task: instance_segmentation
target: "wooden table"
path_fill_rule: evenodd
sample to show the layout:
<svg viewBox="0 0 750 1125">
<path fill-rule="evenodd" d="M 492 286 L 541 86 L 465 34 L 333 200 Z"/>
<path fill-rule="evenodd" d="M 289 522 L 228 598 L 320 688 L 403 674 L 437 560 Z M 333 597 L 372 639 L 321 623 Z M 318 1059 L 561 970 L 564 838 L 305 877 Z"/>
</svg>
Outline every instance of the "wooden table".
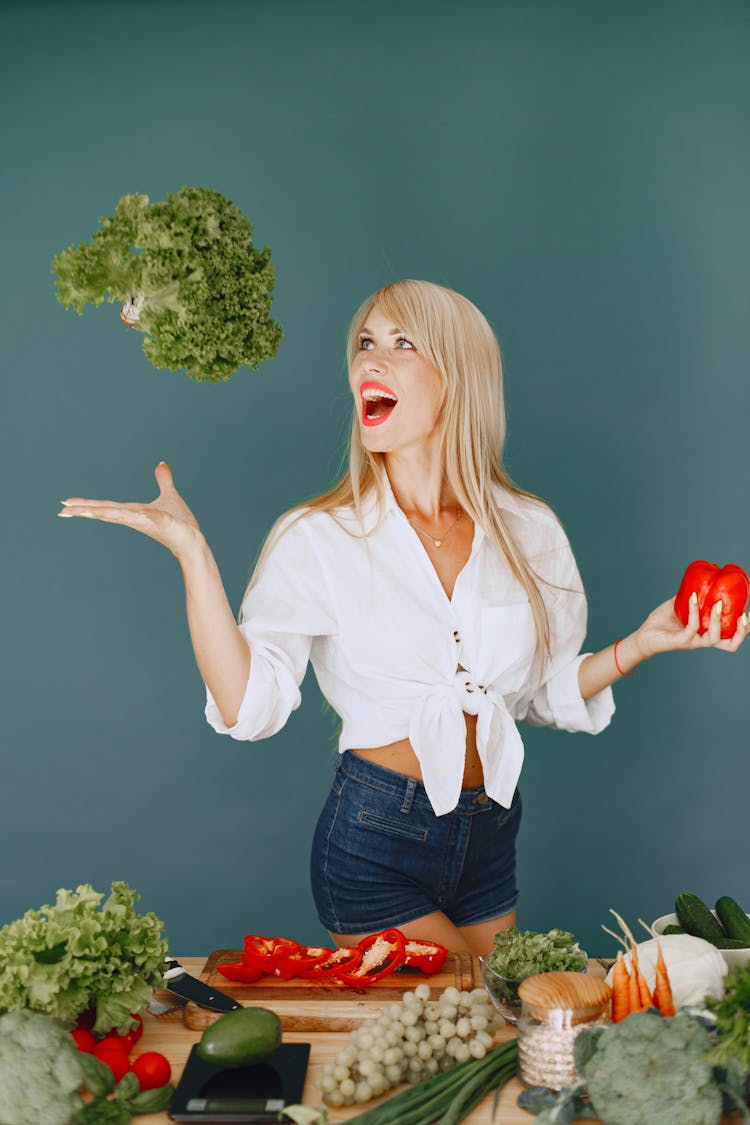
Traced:
<svg viewBox="0 0 750 1125">
<path fill-rule="evenodd" d="M 174 1007 L 163 1015 L 155 1016 L 147 1012 L 144 1016 L 144 1034 L 138 1046 L 138 1053 L 148 1050 L 160 1051 L 168 1057 L 172 1065 L 175 1084 L 181 1074 L 192 1046 L 200 1038 L 201 1032 L 185 1026 L 183 1009 L 179 1001 L 168 993 L 157 993 L 157 999 L 175 1003 Z M 349 1031 L 315 1030 L 297 1031 L 284 1029 L 284 1042 L 310 1042 L 311 1055 L 303 1098 L 305 1104 L 316 1106 L 324 1104 L 316 1084 L 316 1079 L 323 1065 L 334 1057 L 348 1039 Z M 517 1098 L 524 1085 L 515 1078 L 502 1089 L 493 1125 L 533 1125 L 535 1118 L 517 1106 Z M 491 1092 L 465 1119 L 466 1125 L 491 1125 L 494 1096 Z M 374 1101 L 365 1106 L 340 1109 L 327 1108 L 330 1125 L 343 1122 L 378 1102 Z M 206 965 L 206 958 L 181 958 L 186 971 L 199 978 Z M 139 1116 L 133 1121 L 147 1125 L 168 1125 L 170 1119 L 166 1113 Z M 496 1044 L 515 1036 L 515 1030 L 510 1024 L 496 1032 Z M 603 974 L 601 963 L 590 961 L 590 970 Z M 730 1125 L 724 1118 L 721 1125 Z M 283 1000 L 277 1007 L 285 1007 Z M 388 1093 L 379 1100 L 388 1098 Z"/>
<path fill-rule="evenodd" d="M 144 1017 L 144 1034 L 138 1046 L 139 1052 L 150 1050 L 160 1051 L 167 1056 L 172 1064 L 175 1084 L 183 1069 L 192 1046 L 200 1037 L 200 1031 L 187 1029 L 184 1024 L 182 1007 L 177 1007 L 158 1017 L 146 1013 Z M 284 1042 L 311 1042 L 311 1055 L 303 1098 L 304 1103 L 315 1106 L 323 1104 L 322 1097 L 315 1083 L 323 1065 L 333 1059 L 349 1038 L 349 1031 L 297 1031 L 284 1030 Z M 515 1104 L 518 1094 L 523 1087 L 519 1080 L 514 1079 L 502 1090 L 494 1125 L 532 1125 L 534 1118 Z M 467 1125 L 491 1125 L 494 1094 L 488 1096 L 465 1119 Z M 330 1125 L 345 1121 L 377 1103 L 373 1101 L 364 1106 L 338 1109 L 327 1108 Z M 180 958 L 182 964 L 193 976 L 200 976 L 205 964 L 205 958 Z M 145 1125 L 167 1124 L 170 1119 L 166 1113 L 140 1116 L 134 1120 Z M 516 1031 L 509 1024 L 496 1034 L 497 1044 L 514 1036 Z M 156 998 L 170 1002 L 170 993 L 158 993 Z M 386 1094 L 379 1100 L 384 1100 L 390 1095 Z"/>
</svg>

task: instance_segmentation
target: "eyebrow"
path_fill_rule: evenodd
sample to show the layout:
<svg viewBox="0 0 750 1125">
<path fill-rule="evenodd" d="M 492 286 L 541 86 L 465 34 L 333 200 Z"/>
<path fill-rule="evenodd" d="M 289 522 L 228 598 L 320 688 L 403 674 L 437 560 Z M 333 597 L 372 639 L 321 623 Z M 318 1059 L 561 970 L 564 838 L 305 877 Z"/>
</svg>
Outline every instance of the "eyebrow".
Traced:
<svg viewBox="0 0 750 1125">
<path fill-rule="evenodd" d="M 373 335 L 372 330 L 365 326 L 357 333 L 360 335 Z M 388 334 L 393 336 L 396 335 L 403 335 L 403 330 L 399 328 L 395 328 Z"/>
</svg>

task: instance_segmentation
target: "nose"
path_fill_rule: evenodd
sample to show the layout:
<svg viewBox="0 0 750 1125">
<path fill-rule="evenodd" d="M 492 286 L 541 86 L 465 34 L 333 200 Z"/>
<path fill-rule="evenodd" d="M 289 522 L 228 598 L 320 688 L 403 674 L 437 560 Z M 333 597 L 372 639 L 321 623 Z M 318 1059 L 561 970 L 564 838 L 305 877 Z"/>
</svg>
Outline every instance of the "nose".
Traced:
<svg viewBox="0 0 750 1125">
<path fill-rule="evenodd" d="M 378 345 L 371 348 L 365 349 L 359 352 L 361 359 L 361 364 L 364 371 L 370 373 L 381 373 L 387 367 L 386 350 Z"/>
</svg>

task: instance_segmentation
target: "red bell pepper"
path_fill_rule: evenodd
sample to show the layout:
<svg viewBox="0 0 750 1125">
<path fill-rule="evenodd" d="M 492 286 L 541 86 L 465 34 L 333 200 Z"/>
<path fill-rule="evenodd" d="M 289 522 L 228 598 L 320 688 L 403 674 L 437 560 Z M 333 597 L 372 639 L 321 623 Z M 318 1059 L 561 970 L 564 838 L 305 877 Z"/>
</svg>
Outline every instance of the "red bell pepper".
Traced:
<svg viewBox="0 0 750 1125">
<path fill-rule="evenodd" d="M 437 943 L 427 940 L 406 939 L 404 965 L 409 968 L 416 968 L 427 974 L 438 973 L 443 966 L 448 956 L 448 950 Z"/>
<path fill-rule="evenodd" d="M 729 639 L 736 631 L 738 619 L 747 607 L 750 590 L 750 578 L 743 568 L 730 563 L 722 568 L 716 564 L 703 560 L 697 560 L 688 566 L 683 576 L 674 604 L 674 612 L 684 625 L 688 624 L 690 594 L 696 592 L 700 617 L 699 635 L 704 635 L 708 629 L 712 608 L 718 600 L 722 600 L 721 629 L 721 639 Z"/>
<path fill-rule="evenodd" d="M 371 983 L 391 973 L 404 962 L 406 938 L 399 929 L 391 928 L 365 937 L 358 945 L 362 955 L 359 965 L 351 972 L 345 971 L 338 974 L 338 980 L 345 984 L 355 987 L 365 987 Z"/>
</svg>

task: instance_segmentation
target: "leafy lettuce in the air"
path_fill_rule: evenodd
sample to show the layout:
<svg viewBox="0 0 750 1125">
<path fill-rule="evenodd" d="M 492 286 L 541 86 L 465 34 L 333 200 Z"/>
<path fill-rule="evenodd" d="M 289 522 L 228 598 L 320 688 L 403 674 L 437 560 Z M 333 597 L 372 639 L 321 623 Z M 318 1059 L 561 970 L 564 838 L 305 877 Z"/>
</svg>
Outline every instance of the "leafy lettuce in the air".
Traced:
<svg viewBox="0 0 750 1125">
<path fill-rule="evenodd" d="M 89 884 L 79 886 L 76 891 L 58 890 L 55 905 L 32 909 L 0 930 L 0 1010 L 30 1009 L 46 1013 L 65 1023 L 72 1023 L 80 1013 L 96 1006 L 96 1032 L 128 1027 L 130 1014 L 147 1006 L 154 988 L 162 982 L 163 961 L 167 951 L 162 922 L 153 913 L 137 914 L 134 904 L 140 896 L 124 882 L 113 882 L 107 900 Z"/>
<path fill-rule="evenodd" d="M 258 249 L 252 244 L 253 226 L 240 209 L 218 192 L 198 187 L 186 187 L 155 204 L 144 194 L 130 194 L 120 199 L 113 216 L 100 218 L 100 227 L 89 241 L 63 249 L 53 260 L 58 301 L 81 314 L 88 303 L 122 302 L 121 320 L 147 334 L 142 349 L 155 368 L 185 369 L 192 378 L 205 381 L 227 380 L 241 365 L 256 368 L 262 360 L 275 356 L 282 334 L 280 326 L 269 317 L 275 277 L 269 248 Z"/>
</svg>

